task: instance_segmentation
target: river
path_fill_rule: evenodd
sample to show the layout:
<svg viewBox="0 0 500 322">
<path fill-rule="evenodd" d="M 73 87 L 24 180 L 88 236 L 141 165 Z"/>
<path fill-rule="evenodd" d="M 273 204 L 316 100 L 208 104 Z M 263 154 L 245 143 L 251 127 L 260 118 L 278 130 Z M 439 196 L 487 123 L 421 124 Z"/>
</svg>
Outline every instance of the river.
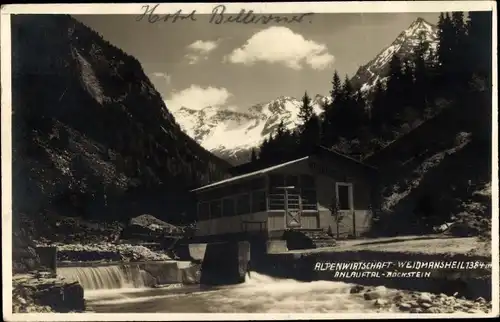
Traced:
<svg viewBox="0 0 500 322">
<path fill-rule="evenodd" d="M 195 286 L 172 286 L 154 289 L 148 288 L 130 288 L 85 290 L 85 297 L 89 308 L 98 313 L 159 313 L 163 312 L 180 313 L 316 313 L 340 312 L 344 313 L 379 312 L 378 308 L 374 307 L 373 302 L 364 300 L 362 294 L 350 294 L 352 285 L 346 283 L 326 281 L 303 282 L 287 279 L 278 279 L 252 272 L 250 277 L 243 284 L 214 288 Z"/>
<path fill-rule="evenodd" d="M 426 310 L 430 313 L 443 312 L 451 313 L 466 312 L 491 312 L 491 303 L 484 300 L 470 301 L 445 295 L 420 294 L 382 287 L 361 287 L 347 283 L 321 280 L 309 282 L 304 282 L 291 279 L 277 278 L 250 271 L 244 283 L 236 285 L 217 287 L 173 284 L 158 288 L 146 287 L 151 284 L 147 273 L 135 263 L 116 265 L 76 267 L 58 267 L 58 275 L 69 280 L 76 280 L 83 286 L 87 309 L 97 313 L 269 313 L 387 313 L 400 312 L 404 305 L 406 311 L 411 310 L 418 312 Z M 356 287 L 360 292 L 350 293 Z"/>
</svg>

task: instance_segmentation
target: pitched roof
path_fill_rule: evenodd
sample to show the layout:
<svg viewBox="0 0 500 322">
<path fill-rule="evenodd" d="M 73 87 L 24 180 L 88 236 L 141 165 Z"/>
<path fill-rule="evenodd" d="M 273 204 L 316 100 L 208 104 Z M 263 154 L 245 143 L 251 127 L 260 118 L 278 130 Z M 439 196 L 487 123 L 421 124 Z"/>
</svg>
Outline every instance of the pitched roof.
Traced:
<svg viewBox="0 0 500 322">
<path fill-rule="evenodd" d="M 310 158 L 310 156 L 306 156 L 278 164 L 273 165 L 246 173 L 242 174 L 223 180 L 206 185 L 195 189 L 191 190 L 191 192 L 197 192 L 212 188 L 219 186 L 242 179 L 246 179 L 258 176 L 277 169 L 299 162 Z M 374 167 L 355 159 L 332 149 L 327 148 L 323 146 L 317 146 L 315 151 L 311 155 L 316 155 L 321 153 L 321 152 L 348 160 L 366 168 L 370 170 L 378 171 L 375 167 Z"/>
<path fill-rule="evenodd" d="M 267 160 L 267 161 L 258 159 L 258 160 L 237 165 L 229 169 L 230 173 L 236 176 L 247 173 L 253 172 L 275 165 L 279 163 L 283 163 L 303 157 L 304 157 L 304 154 L 296 153 L 280 159 L 278 160 Z M 341 152 L 325 147 L 326 146 L 317 145 L 312 151 L 309 155 L 324 155 L 340 157 L 340 158 L 351 161 L 357 164 L 372 170 L 377 170 L 373 166 L 351 157 L 341 153 Z"/>
<path fill-rule="evenodd" d="M 360 165 L 373 170 L 377 170 L 378 169 L 368 164 L 356 159 L 344 154 L 340 153 L 340 152 L 333 149 L 328 148 L 323 146 L 319 146 L 319 149 L 340 157 L 343 158 L 347 159 Z"/>
<path fill-rule="evenodd" d="M 308 156 L 301 158 L 297 159 L 287 162 L 272 166 L 256 171 L 244 174 L 223 180 L 210 184 L 191 190 L 191 192 L 195 192 L 208 189 L 235 181 L 246 178 L 254 177 L 271 171 L 277 169 L 296 163 L 305 160 L 309 158 Z"/>
</svg>

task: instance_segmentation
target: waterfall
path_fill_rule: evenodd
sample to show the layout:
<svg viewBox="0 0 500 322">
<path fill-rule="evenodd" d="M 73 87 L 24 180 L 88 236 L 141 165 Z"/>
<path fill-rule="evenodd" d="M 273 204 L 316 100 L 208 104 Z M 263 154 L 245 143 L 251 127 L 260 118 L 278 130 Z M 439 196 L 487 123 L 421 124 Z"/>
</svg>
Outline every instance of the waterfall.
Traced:
<svg viewBox="0 0 500 322">
<path fill-rule="evenodd" d="M 61 267 L 57 269 L 58 275 L 59 275 L 69 280 L 74 280 L 79 282 L 85 290 L 111 289 L 130 288 L 141 288 L 145 287 L 145 272 L 141 270 L 137 265 L 113 265 L 111 266 L 85 267 Z"/>
</svg>

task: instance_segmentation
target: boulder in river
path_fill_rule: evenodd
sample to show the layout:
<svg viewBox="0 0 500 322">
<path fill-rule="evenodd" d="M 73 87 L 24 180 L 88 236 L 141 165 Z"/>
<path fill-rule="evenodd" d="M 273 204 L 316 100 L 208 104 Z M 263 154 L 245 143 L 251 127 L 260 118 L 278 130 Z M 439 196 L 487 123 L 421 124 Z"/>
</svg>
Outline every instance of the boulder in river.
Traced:
<svg viewBox="0 0 500 322">
<path fill-rule="evenodd" d="M 365 293 L 364 292 L 364 296 L 365 300 L 373 300 L 377 299 L 381 297 L 387 293 L 387 289 L 383 286 L 378 286 L 373 289 Z"/>
<path fill-rule="evenodd" d="M 425 292 L 423 293 L 421 293 L 418 299 L 418 302 L 421 303 L 430 303 L 432 302 L 432 298 L 430 294 Z"/>
<path fill-rule="evenodd" d="M 122 237 L 126 239 L 137 239 L 145 241 L 155 241 L 166 235 L 176 235 L 181 233 L 181 230 L 177 227 L 161 220 L 153 216 L 148 214 L 144 214 L 131 219 L 128 225 L 123 232 Z"/>
<path fill-rule="evenodd" d="M 69 282 L 63 279 L 57 277 L 53 277 L 50 272 L 40 272 L 36 273 L 20 274 L 13 276 L 13 312 L 81 312 L 85 310 L 84 292 L 82 286 L 77 282 Z"/>
<path fill-rule="evenodd" d="M 365 300 L 373 300 L 377 299 L 381 297 L 381 294 L 378 292 L 374 291 L 370 291 L 365 293 L 364 292 L 364 296 L 363 294 Z"/>
<path fill-rule="evenodd" d="M 380 299 L 375 300 L 374 305 L 377 307 L 382 307 L 388 305 L 389 302 L 387 300 L 379 298 Z"/>
<path fill-rule="evenodd" d="M 350 293 L 352 294 L 356 294 L 361 292 L 364 288 L 364 287 L 360 285 L 356 285 L 354 286 L 350 289 Z"/>
</svg>

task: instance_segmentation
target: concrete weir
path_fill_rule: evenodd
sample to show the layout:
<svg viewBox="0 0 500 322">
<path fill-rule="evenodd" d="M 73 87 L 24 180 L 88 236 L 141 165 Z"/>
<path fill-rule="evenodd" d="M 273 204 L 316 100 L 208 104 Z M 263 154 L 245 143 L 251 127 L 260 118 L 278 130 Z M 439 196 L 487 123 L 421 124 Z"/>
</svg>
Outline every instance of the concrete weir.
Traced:
<svg viewBox="0 0 500 322">
<path fill-rule="evenodd" d="M 329 280 L 368 286 L 382 285 L 391 288 L 453 295 L 456 291 L 462 296 L 470 298 L 482 297 L 486 299 L 491 299 L 491 268 L 477 269 L 431 269 L 432 275 L 421 277 L 390 277 L 382 275 L 388 271 L 387 267 L 369 269 L 371 276 L 352 274 L 354 271 L 363 272 L 363 270 L 345 269 L 341 272 L 335 269 L 318 269 L 318 263 L 389 262 L 439 262 L 443 261 L 468 262 L 492 262 L 488 258 L 459 255 L 444 257 L 438 254 L 427 254 L 369 251 L 307 252 L 288 252 L 282 244 L 270 244 L 260 240 L 252 241 L 231 241 L 180 245 L 176 252 L 180 260 L 127 263 L 68 263 L 75 269 L 62 271 L 66 263 L 58 263 L 58 274 L 70 276 L 75 276 L 82 281 L 90 281 L 92 276 L 110 275 L 108 280 L 121 280 L 119 287 L 125 287 L 132 284 L 147 287 L 169 284 L 231 285 L 244 282 L 249 270 L 275 277 L 305 281 Z M 42 260 L 49 267 L 53 262 L 54 252 L 44 249 L 46 255 Z M 417 270 L 412 268 L 393 267 L 392 271 L 404 272 Z M 116 268 L 104 268 L 111 265 Z"/>
<path fill-rule="evenodd" d="M 189 284 L 222 285 L 238 284 L 244 282 L 250 259 L 250 243 L 244 242 L 225 242 L 202 244 L 189 244 L 183 245 L 177 250 L 177 254 L 181 256 L 180 260 L 131 262 L 119 262 L 115 261 L 109 262 L 96 261 L 78 262 L 57 262 L 57 274 L 68 279 L 78 281 L 85 289 L 120 288 L 133 287 L 137 288 L 144 287 L 153 287 L 171 284 Z M 56 251 L 44 249 L 42 250 L 44 261 L 53 265 Z"/>
<path fill-rule="evenodd" d="M 211 243 L 206 245 L 205 251 L 201 268 L 201 276 L 200 283 L 207 285 L 224 285 L 244 283 L 248 268 L 248 263 L 250 260 L 250 244 L 245 241 L 242 242 L 231 242 Z"/>
<path fill-rule="evenodd" d="M 150 287 L 172 284 L 199 284 L 200 280 L 200 265 L 188 262 L 168 261 L 151 261 L 147 262 L 107 263 L 60 263 L 58 270 L 58 275 L 71 280 L 77 280 L 86 289 L 108 289 L 133 287 L 137 288 Z"/>
</svg>

